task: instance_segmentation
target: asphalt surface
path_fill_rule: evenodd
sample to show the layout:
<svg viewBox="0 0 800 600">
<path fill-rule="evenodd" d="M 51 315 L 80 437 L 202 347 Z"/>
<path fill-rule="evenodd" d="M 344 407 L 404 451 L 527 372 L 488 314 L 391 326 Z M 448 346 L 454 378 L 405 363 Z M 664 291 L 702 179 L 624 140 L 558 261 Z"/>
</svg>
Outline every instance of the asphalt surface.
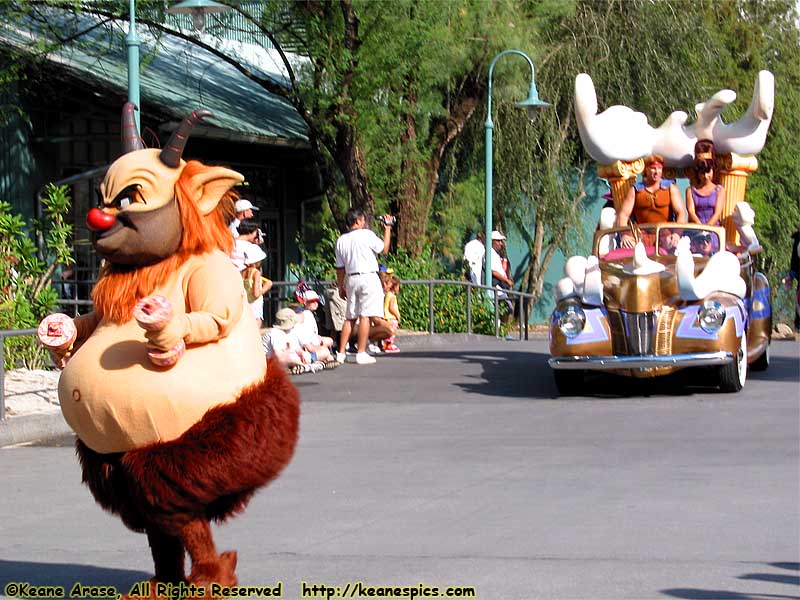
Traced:
<svg viewBox="0 0 800 600">
<path fill-rule="evenodd" d="M 703 372 L 653 383 L 603 377 L 587 382 L 588 397 L 557 398 L 547 362 L 546 342 L 454 340 L 429 346 L 407 343 L 400 354 L 381 358 L 375 366 L 346 365 L 335 370 L 294 377 L 303 397 L 301 439 L 294 459 L 281 478 L 257 495 L 243 514 L 214 530 L 219 549 L 238 549 L 240 585 L 282 585 L 282 598 L 301 598 L 302 583 L 345 587 L 347 583 L 419 587 L 473 586 L 479 599 L 786 599 L 800 596 L 800 426 L 797 342 L 774 342 L 770 370 L 753 374 L 741 394 L 724 394 L 688 384 L 707 377 Z M 69 437 L 41 445 L 0 449 L 3 509 L 0 521 L 0 595 L 9 581 L 64 586 L 67 591 L 76 583 L 114 586 L 122 592 L 153 574 L 146 537 L 126 530 L 117 519 L 101 511 L 82 484 Z"/>
</svg>

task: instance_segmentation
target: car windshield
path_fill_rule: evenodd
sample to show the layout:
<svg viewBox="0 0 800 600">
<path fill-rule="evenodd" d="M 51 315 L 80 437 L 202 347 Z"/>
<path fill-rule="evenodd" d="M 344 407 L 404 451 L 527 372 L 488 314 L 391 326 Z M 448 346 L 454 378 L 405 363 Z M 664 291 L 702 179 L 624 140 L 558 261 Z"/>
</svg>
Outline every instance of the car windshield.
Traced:
<svg viewBox="0 0 800 600">
<path fill-rule="evenodd" d="M 660 225 L 644 225 L 639 228 L 642 242 L 648 256 L 673 256 L 682 237 L 688 238 L 689 249 L 694 256 L 700 258 L 710 257 L 721 249 L 721 237 L 718 228 L 694 225 L 688 226 L 670 226 Z M 608 261 L 623 259 L 633 255 L 634 238 L 628 228 L 617 228 L 600 234 L 597 240 L 596 251 L 599 258 Z"/>
</svg>

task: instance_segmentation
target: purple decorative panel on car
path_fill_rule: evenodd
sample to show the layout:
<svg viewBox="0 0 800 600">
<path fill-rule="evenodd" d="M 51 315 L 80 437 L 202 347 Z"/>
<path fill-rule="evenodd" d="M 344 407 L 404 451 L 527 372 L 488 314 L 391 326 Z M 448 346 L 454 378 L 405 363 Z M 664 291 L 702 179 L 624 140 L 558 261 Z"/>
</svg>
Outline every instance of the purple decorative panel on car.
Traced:
<svg viewBox="0 0 800 600">
<path fill-rule="evenodd" d="M 698 305 L 694 305 L 678 309 L 681 319 L 680 324 L 675 333 L 675 338 L 684 338 L 710 340 L 714 340 L 718 339 L 718 332 L 709 333 L 703 330 L 698 323 L 698 312 L 702 307 Z M 740 304 L 726 307 L 726 319 L 734 319 L 735 327 L 737 337 L 742 337 L 745 328 L 744 307 Z"/>
<path fill-rule="evenodd" d="M 585 309 L 584 311 L 586 318 L 585 326 L 581 333 L 573 338 L 566 338 L 567 345 L 582 344 L 605 341 L 609 339 L 606 329 L 603 324 L 606 312 L 603 308 L 595 308 L 593 309 Z"/>
</svg>

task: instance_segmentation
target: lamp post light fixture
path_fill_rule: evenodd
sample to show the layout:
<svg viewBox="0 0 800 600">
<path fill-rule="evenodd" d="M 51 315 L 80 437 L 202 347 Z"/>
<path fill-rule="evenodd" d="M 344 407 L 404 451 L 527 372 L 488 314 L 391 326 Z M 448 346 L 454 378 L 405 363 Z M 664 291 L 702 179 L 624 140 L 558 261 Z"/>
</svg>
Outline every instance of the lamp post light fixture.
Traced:
<svg viewBox="0 0 800 600">
<path fill-rule="evenodd" d="M 488 101 L 487 118 L 485 124 L 485 230 L 484 283 L 487 287 L 492 285 L 491 255 L 492 242 L 491 235 L 493 230 L 492 219 L 492 190 L 493 148 L 492 96 L 492 76 L 495 65 L 500 58 L 506 55 L 513 54 L 521 56 L 528 62 L 531 72 L 531 78 L 528 97 L 515 105 L 526 110 L 529 118 L 533 121 L 540 109 L 552 106 L 539 98 L 535 83 L 534 68 L 533 62 L 527 55 L 520 51 L 511 49 L 500 52 L 490 63 L 488 79 Z"/>
<path fill-rule="evenodd" d="M 220 13 L 229 10 L 231 7 L 213 0 L 183 0 L 167 10 L 168 14 L 186 14 L 191 15 L 194 30 L 199 33 L 203 31 L 205 27 L 205 15 L 212 13 Z"/>
</svg>

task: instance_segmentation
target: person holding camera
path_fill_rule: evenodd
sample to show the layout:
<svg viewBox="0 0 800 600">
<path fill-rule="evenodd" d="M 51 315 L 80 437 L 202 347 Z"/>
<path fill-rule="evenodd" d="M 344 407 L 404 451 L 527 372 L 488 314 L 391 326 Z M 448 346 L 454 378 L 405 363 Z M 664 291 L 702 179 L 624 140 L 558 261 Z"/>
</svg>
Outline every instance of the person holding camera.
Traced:
<svg viewBox="0 0 800 600">
<path fill-rule="evenodd" d="M 339 363 L 345 362 L 347 342 L 357 319 L 359 320 L 357 334 L 357 352 L 355 362 L 361 365 L 372 364 L 377 361 L 366 352 L 371 317 L 383 317 L 384 307 L 384 297 L 383 290 L 378 274 L 377 254 L 388 254 L 391 238 L 391 230 L 395 223 L 395 218 L 390 215 L 385 215 L 379 218 L 384 228 L 382 239 L 366 226 L 366 215 L 362 209 L 352 208 L 347 211 L 345 219 L 348 230 L 337 239 L 335 254 L 335 264 L 337 276 L 337 284 L 340 296 L 347 301 L 345 320 L 341 331 L 336 359 Z"/>
</svg>

